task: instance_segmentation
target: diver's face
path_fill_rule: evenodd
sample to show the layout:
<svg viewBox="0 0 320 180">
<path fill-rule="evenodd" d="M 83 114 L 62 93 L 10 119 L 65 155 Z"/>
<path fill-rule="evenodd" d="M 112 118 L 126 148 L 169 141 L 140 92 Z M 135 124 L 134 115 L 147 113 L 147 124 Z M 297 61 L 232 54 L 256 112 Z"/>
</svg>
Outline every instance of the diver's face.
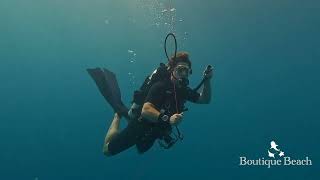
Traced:
<svg viewBox="0 0 320 180">
<path fill-rule="evenodd" d="M 188 79 L 190 73 L 190 69 L 187 63 L 181 62 L 180 61 L 174 69 L 173 74 L 177 79 Z"/>
</svg>

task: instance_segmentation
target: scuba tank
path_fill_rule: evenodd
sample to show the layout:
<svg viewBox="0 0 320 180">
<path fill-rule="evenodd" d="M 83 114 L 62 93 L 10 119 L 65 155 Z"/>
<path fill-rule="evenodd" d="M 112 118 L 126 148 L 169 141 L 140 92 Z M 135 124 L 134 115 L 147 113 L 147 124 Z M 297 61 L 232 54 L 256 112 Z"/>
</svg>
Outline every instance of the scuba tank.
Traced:
<svg viewBox="0 0 320 180">
<path fill-rule="evenodd" d="M 131 108 L 130 109 L 128 112 L 128 114 L 131 119 L 138 118 L 141 114 L 142 107 L 144 103 L 144 101 L 152 85 L 160 81 L 169 80 L 170 78 L 170 74 L 168 70 L 168 68 L 164 63 L 160 63 L 160 66 L 156 69 L 155 69 L 151 75 L 147 76 L 140 88 L 138 90 L 134 91 L 133 99 Z"/>
</svg>

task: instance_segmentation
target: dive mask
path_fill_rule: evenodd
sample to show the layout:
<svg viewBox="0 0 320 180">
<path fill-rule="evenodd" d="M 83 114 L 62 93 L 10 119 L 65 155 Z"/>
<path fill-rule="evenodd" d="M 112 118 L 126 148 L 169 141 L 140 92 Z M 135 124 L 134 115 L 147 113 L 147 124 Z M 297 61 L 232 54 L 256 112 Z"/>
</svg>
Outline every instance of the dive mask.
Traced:
<svg viewBox="0 0 320 180">
<path fill-rule="evenodd" d="M 192 73 L 191 69 L 187 66 L 181 65 L 179 65 L 175 67 L 175 70 L 177 74 L 179 77 L 183 76 L 187 76 Z"/>
<path fill-rule="evenodd" d="M 175 67 L 174 72 L 175 70 L 174 76 L 177 81 L 178 85 L 182 87 L 186 87 L 190 84 L 189 83 L 188 77 L 190 73 L 191 75 L 191 71 L 189 67 L 187 66 L 181 65 L 179 65 Z"/>
</svg>

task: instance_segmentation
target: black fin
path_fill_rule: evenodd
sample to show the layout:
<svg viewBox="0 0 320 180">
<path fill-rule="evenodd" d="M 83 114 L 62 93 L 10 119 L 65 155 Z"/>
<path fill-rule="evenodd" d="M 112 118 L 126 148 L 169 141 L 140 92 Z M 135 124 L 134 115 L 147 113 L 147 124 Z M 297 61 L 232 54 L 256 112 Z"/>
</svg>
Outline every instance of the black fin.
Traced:
<svg viewBox="0 0 320 180">
<path fill-rule="evenodd" d="M 99 68 L 96 68 L 92 69 L 87 69 L 88 72 L 95 82 L 100 92 L 104 97 L 106 101 L 110 104 L 114 111 L 118 113 L 123 116 L 127 117 L 128 115 L 128 109 L 123 103 L 121 99 L 121 94 L 116 77 L 114 73 L 104 68 L 104 69 Z"/>
</svg>

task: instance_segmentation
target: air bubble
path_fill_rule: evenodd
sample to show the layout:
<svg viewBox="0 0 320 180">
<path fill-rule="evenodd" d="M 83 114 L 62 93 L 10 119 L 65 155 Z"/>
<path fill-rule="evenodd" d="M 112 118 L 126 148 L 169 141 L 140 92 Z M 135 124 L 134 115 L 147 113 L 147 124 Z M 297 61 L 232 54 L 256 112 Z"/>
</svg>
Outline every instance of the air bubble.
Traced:
<svg viewBox="0 0 320 180">
<path fill-rule="evenodd" d="M 164 13 L 168 11 L 169 10 L 165 9 L 160 12 Z"/>
</svg>

